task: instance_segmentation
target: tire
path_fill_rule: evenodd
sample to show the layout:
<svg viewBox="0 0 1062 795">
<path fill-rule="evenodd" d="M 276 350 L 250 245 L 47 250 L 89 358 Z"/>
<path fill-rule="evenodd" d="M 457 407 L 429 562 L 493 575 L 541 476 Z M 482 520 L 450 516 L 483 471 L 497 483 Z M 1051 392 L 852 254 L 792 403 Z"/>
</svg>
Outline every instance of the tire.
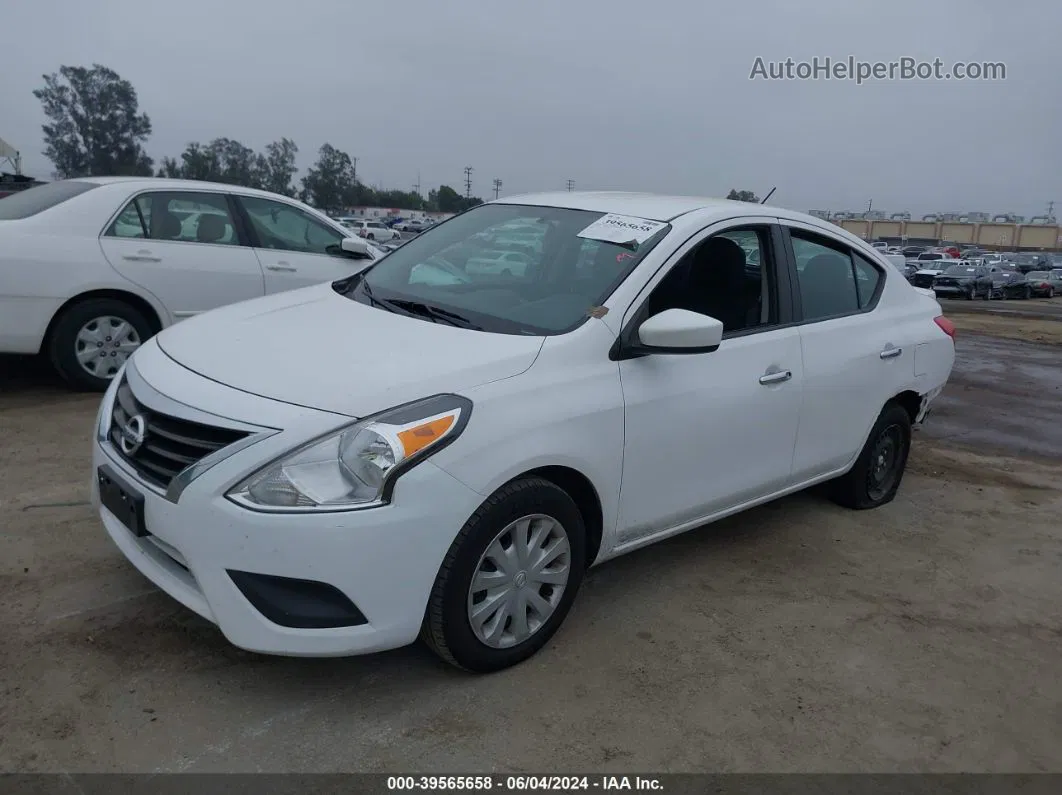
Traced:
<svg viewBox="0 0 1062 795">
<path fill-rule="evenodd" d="M 864 447 L 851 470 L 833 482 L 830 496 L 839 505 L 855 510 L 862 510 L 880 507 L 893 500 L 902 480 L 910 450 L 911 434 L 911 419 L 906 409 L 896 403 L 890 402 L 883 409 L 871 430 Z M 876 477 L 875 465 L 884 453 L 886 460 L 886 469 L 882 478 Z M 886 437 L 890 440 L 887 445 L 893 450 L 891 454 L 878 447 Z"/>
<path fill-rule="evenodd" d="M 971 288 L 967 294 L 967 300 L 974 300 L 976 296 L 976 292 L 975 288 Z"/>
<path fill-rule="evenodd" d="M 1050 298 L 1049 299 L 1054 297 L 1054 288 L 1050 287 L 1047 292 L 1047 298 Z"/>
<path fill-rule="evenodd" d="M 1023 292 L 1022 299 L 1027 300 L 1032 299 L 1032 291 L 1030 287 L 1026 287 Z"/>
<path fill-rule="evenodd" d="M 84 391 L 105 391 L 117 369 L 132 352 L 155 333 L 155 329 L 142 312 L 122 300 L 107 298 L 94 298 L 77 303 L 67 308 L 57 320 L 49 339 L 48 352 L 53 367 L 74 388 Z M 92 350 L 91 343 L 85 340 L 98 334 L 101 338 L 98 351 L 112 354 L 99 359 L 108 361 L 108 365 L 97 365 L 96 374 L 91 373 L 89 367 L 95 360 L 89 360 L 89 365 L 83 366 L 79 360 L 78 352 Z M 112 340 L 107 331 L 121 330 L 113 321 L 124 322 L 131 328 L 123 341 Z M 114 350 L 108 350 L 108 346 L 114 344 Z"/>
<path fill-rule="evenodd" d="M 556 485 L 542 478 L 530 477 L 511 482 L 490 496 L 463 526 L 444 558 L 430 595 L 420 637 L 444 661 L 470 672 L 487 673 L 510 667 L 528 659 L 546 644 L 562 623 L 576 596 L 586 568 L 586 533 L 581 513 L 571 497 Z M 476 601 L 471 590 L 474 575 L 484 566 L 484 574 L 490 575 L 487 553 L 494 542 L 504 543 L 510 524 L 532 516 L 549 518 L 559 525 L 568 542 L 567 579 L 551 613 L 522 641 L 501 637 L 513 626 L 511 617 L 506 617 L 496 645 L 488 645 L 473 628 L 470 614 L 475 604 L 484 604 L 486 599 Z M 545 605 L 552 596 L 549 585 L 520 585 L 521 595 L 536 591 Z M 489 610 L 484 625 L 499 624 L 501 617 Z M 521 601 L 527 623 L 529 602 Z M 494 567 L 500 577 L 507 577 L 500 568 Z M 560 538 L 551 531 L 546 540 Z M 527 572 L 522 570 L 515 575 L 526 578 Z M 536 529 L 546 524 L 535 519 Z"/>
<path fill-rule="evenodd" d="M 372 232 L 366 235 L 367 240 L 373 241 L 375 240 L 375 236 Z"/>
</svg>

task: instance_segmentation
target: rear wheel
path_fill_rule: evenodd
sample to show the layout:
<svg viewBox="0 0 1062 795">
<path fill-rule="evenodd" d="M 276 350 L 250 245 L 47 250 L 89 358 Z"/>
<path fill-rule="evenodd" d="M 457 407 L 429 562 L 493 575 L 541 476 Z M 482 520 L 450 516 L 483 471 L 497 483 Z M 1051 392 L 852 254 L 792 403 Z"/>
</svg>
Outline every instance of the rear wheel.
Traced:
<svg viewBox="0 0 1062 795">
<path fill-rule="evenodd" d="M 1054 296 L 1054 289 L 1053 287 L 1049 287 L 1047 293 L 1047 297 L 1049 298 L 1053 298 Z"/>
<path fill-rule="evenodd" d="M 143 313 L 121 300 L 106 298 L 84 300 L 66 309 L 57 321 L 50 338 L 48 351 L 52 364 L 62 377 L 74 387 L 88 391 L 105 391 L 114 376 L 132 353 L 154 333 L 152 326 Z"/>
<path fill-rule="evenodd" d="M 545 645 L 564 620 L 582 582 L 586 555 L 585 528 L 579 509 L 568 494 L 550 481 L 533 477 L 512 482 L 493 494 L 468 520 L 446 554 L 431 593 L 420 636 L 435 653 L 454 666 L 483 674 L 512 666 L 532 656 Z"/>
<path fill-rule="evenodd" d="M 373 241 L 375 240 L 375 235 L 372 233 L 370 233 L 366 236 L 368 240 Z"/>
<path fill-rule="evenodd" d="M 1032 293 L 1031 287 L 1027 286 L 1023 290 L 1022 298 L 1026 300 L 1031 299 Z"/>
<path fill-rule="evenodd" d="M 842 506 L 857 510 L 875 508 L 892 501 L 901 482 L 910 450 L 911 432 L 911 419 L 906 409 L 895 403 L 890 403 L 885 406 L 874 425 L 858 458 L 850 471 L 832 483 L 831 498 Z"/>
</svg>

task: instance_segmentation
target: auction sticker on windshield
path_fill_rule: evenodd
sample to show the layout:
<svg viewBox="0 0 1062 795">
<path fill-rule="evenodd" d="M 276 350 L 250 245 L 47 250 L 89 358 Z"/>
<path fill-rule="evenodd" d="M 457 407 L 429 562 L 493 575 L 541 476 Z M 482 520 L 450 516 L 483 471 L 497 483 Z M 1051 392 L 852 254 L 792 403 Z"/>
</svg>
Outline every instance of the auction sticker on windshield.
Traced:
<svg viewBox="0 0 1062 795">
<path fill-rule="evenodd" d="M 641 244 L 650 238 L 667 225 L 665 223 L 634 217 L 610 213 L 605 215 L 578 233 L 578 237 L 592 240 L 622 244 L 636 243 Z"/>
</svg>

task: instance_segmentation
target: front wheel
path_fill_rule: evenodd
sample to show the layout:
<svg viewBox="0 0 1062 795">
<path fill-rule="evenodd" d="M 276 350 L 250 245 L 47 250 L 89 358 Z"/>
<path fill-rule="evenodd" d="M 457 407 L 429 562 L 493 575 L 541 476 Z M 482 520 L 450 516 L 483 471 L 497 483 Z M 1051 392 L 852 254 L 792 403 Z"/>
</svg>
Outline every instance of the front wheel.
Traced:
<svg viewBox="0 0 1062 795">
<path fill-rule="evenodd" d="M 862 450 L 851 470 L 833 482 L 831 492 L 833 500 L 844 507 L 860 510 L 879 507 L 893 500 L 902 480 L 910 450 L 911 436 L 911 419 L 906 409 L 895 403 L 889 403 L 883 409 L 874 425 Z"/>
<path fill-rule="evenodd" d="M 967 300 L 974 300 L 976 296 L 976 292 L 975 288 L 971 287 L 966 295 Z"/>
<path fill-rule="evenodd" d="M 152 326 L 142 313 L 123 301 L 109 298 L 85 300 L 66 309 L 58 319 L 50 338 L 48 352 L 53 366 L 66 381 L 76 388 L 87 391 L 105 391 L 115 375 L 131 354 L 153 334 Z"/>
<path fill-rule="evenodd" d="M 1030 287 L 1025 287 L 1022 296 L 1023 299 L 1027 300 L 1032 298 L 1032 291 Z"/>
<path fill-rule="evenodd" d="M 375 236 L 372 232 L 366 235 L 367 240 L 373 241 L 375 240 Z"/>
<path fill-rule="evenodd" d="M 542 478 L 532 477 L 511 482 L 494 493 L 465 524 L 447 552 L 432 589 L 421 632 L 422 639 L 443 661 L 478 674 L 500 670 L 523 662 L 544 646 L 563 622 L 580 587 L 586 565 L 586 534 L 582 515 L 571 497 L 556 485 Z"/>
<path fill-rule="evenodd" d="M 1050 287 L 1047 292 L 1047 296 L 1049 299 L 1054 297 L 1054 288 Z"/>
</svg>

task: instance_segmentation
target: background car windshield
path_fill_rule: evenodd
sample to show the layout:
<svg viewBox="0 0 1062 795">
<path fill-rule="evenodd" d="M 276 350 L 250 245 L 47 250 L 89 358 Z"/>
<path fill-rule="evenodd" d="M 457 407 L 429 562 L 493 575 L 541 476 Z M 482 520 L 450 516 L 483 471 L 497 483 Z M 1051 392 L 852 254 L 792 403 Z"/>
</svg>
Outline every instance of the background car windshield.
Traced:
<svg viewBox="0 0 1062 795">
<path fill-rule="evenodd" d="M 578 237 L 579 233 L 606 213 L 561 208 L 498 204 L 482 205 L 434 227 L 408 242 L 368 269 L 352 294 L 358 301 L 413 301 L 461 315 L 486 332 L 545 334 L 566 333 L 581 324 L 593 308 L 599 307 L 646 254 L 671 230 L 668 224 L 634 250 L 619 245 Z M 373 297 L 364 294 L 366 285 Z"/>
<path fill-rule="evenodd" d="M 71 180 L 48 183 L 20 191 L 12 194 L 0 201 L 0 220 L 13 220 L 27 218 L 58 205 L 76 196 L 98 187 L 96 183 Z"/>
<path fill-rule="evenodd" d="M 946 275 L 961 275 L 972 274 L 976 271 L 974 267 L 964 266 L 951 266 L 942 272 Z"/>
<path fill-rule="evenodd" d="M 1027 277 L 1028 279 L 1033 280 L 1040 279 L 1045 280 L 1049 278 L 1049 272 L 1039 271 L 1028 272 Z"/>
</svg>

